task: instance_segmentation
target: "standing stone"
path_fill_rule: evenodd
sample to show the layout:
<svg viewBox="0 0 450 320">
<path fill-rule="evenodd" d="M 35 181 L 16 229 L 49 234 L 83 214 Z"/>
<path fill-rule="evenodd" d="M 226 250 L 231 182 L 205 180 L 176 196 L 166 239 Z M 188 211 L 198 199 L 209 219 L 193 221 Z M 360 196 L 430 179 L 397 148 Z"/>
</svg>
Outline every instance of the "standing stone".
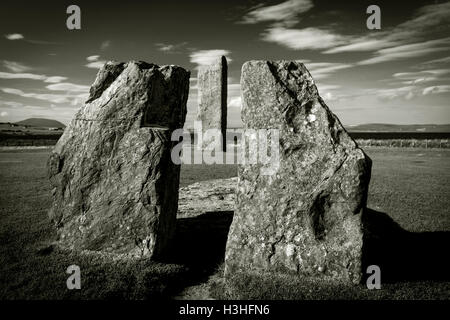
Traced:
<svg viewBox="0 0 450 320">
<path fill-rule="evenodd" d="M 245 129 L 279 128 L 279 147 L 280 161 L 278 171 L 272 175 L 261 175 L 261 165 L 240 164 L 238 171 L 237 201 L 235 214 L 228 238 L 225 262 L 225 272 L 228 276 L 240 271 L 262 271 L 288 273 L 327 279 L 335 279 L 358 283 L 361 278 L 361 262 L 363 235 L 361 224 L 361 214 L 366 204 L 372 162 L 350 137 L 338 119 L 329 109 L 319 95 L 311 75 L 302 63 L 294 61 L 251 61 L 243 64 L 241 82 L 243 106 L 242 117 Z"/>
<path fill-rule="evenodd" d="M 108 61 L 99 72 L 90 92 L 89 100 L 76 114 L 55 147 L 48 163 L 49 176 L 53 189 L 53 202 L 49 215 L 56 226 L 60 245 L 68 249 L 101 251 L 132 256 L 159 257 L 174 234 L 177 208 L 180 167 L 171 161 L 170 150 L 175 142 L 171 141 L 171 131 L 184 126 L 189 85 L 189 72 L 177 66 L 160 66 L 143 62 L 116 63 Z"/>
<path fill-rule="evenodd" d="M 227 116 L 227 59 L 223 56 L 213 64 L 208 66 L 201 66 L 198 73 L 198 105 L 197 120 L 202 123 L 202 131 L 204 132 L 209 129 L 217 129 L 222 135 L 222 141 L 216 141 L 216 143 L 221 143 L 223 151 L 226 151 L 226 138 Z M 203 140 L 202 147 L 206 147 L 209 145 L 215 146 L 213 137 L 207 137 L 203 136 Z"/>
</svg>

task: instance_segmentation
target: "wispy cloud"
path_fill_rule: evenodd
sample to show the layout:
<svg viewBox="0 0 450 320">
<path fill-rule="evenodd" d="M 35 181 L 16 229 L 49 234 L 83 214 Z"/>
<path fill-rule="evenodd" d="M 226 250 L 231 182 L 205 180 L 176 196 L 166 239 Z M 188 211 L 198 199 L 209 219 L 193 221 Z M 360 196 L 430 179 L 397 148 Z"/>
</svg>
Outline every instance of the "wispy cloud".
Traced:
<svg viewBox="0 0 450 320">
<path fill-rule="evenodd" d="M 67 104 L 74 105 L 78 104 L 87 99 L 88 94 L 79 90 L 80 88 L 74 90 L 74 87 L 71 87 L 72 91 L 68 90 L 64 90 L 67 92 L 65 94 L 39 93 L 25 92 L 19 89 L 13 88 L 0 88 L 3 93 L 14 95 L 26 98 L 36 99 L 58 104 Z M 47 85 L 47 89 L 52 90 L 58 90 L 63 88 L 57 88 L 49 89 Z M 66 89 L 70 88 L 67 85 Z"/>
<path fill-rule="evenodd" d="M 351 40 L 352 44 L 335 47 L 327 50 L 322 53 L 328 54 L 344 52 L 361 51 L 371 51 L 380 49 L 388 47 L 396 44 L 396 42 L 386 39 L 375 39 L 372 37 L 364 37 L 360 38 L 356 38 Z"/>
<path fill-rule="evenodd" d="M 101 69 L 106 62 L 105 60 L 98 60 L 100 59 L 100 55 L 94 55 L 86 57 L 86 59 L 88 62 L 85 66 L 89 68 L 96 69 Z"/>
<path fill-rule="evenodd" d="M 434 86 L 428 87 L 423 89 L 422 94 L 425 95 L 432 94 L 436 94 L 450 92 L 450 85 L 437 85 L 439 86 Z"/>
<path fill-rule="evenodd" d="M 28 71 L 32 69 L 32 68 L 21 63 L 13 61 L 3 60 L 3 66 L 10 71 L 13 72 L 19 73 Z"/>
<path fill-rule="evenodd" d="M 282 27 L 269 27 L 262 36 L 262 40 L 279 44 L 288 48 L 296 50 L 317 49 L 325 49 L 334 47 L 347 41 L 347 38 L 324 29 L 313 28 L 313 27 L 302 29 L 290 29 Z"/>
<path fill-rule="evenodd" d="M 450 2 L 428 5 L 418 9 L 412 18 L 392 28 L 387 28 L 382 31 L 363 37 L 353 36 L 348 39 L 352 43 L 330 48 L 322 53 L 330 54 L 344 52 L 371 52 L 375 51 L 373 57 L 362 61 L 357 64 L 362 65 L 366 65 L 404 59 L 420 57 L 432 53 L 450 50 L 449 38 L 436 39 L 424 41 L 424 37 L 430 39 L 430 37 L 450 31 Z"/>
<path fill-rule="evenodd" d="M 229 64 L 232 60 L 229 56 L 231 52 L 228 50 L 220 49 L 216 49 L 214 50 L 203 50 L 195 51 L 190 54 L 190 62 L 198 65 L 199 66 L 209 65 L 214 63 L 215 62 L 222 56 L 226 56 L 227 60 Z"/>
<path fill-rule="evenodd" d="M 15 95 L 27 98 L 32 98 L 40 100 L 49 101 L 55 103 L 70 103 L 71 99 L 67 95 L 55 94 L 30 93 L 27 93 L 19 89 L 11 88 L 1 88 L 0 90 L 4 93 Z"/>
<path fill-rule="evenodd" d="M 182 42 L 180 43 L 174 44 L 160 43 L 156 43 L 155 45 L 158 49 L 158 50 L 166 53 L 170 53 L 174 54 L 176 53 L 180 53 L 180 49 L 188 43 L 186 42 Z"/>
<path fill-rule="evenodd" d="M 60 42 L 56 42 L 41 40 L 26 39 L 22 34 L 16 33 L 12 33 L 14 34 L 9 34 L 5 35 L 5 38 L 9 40 L 23 40 L 29 43 L 35 44 L 54 45 L 58 45 L 62 44 Z"/>
<path fill-rule="evenodd" d="M 403 87 L 394 88 L 386 89 L 375 89 L 367 92 L 368 94 L 373 93 L 378 96 L 381 100 L 392 100 L 398 98 L 402 98 L 408 100 L 409 100 L 416 96 L 418 92 L 417 91 L 417 87 L 413 86 L 405 86 Z"/>
<path fill-rule="evenodd" d="M 76 92 L 81 92 L 88 93 L 90 87 L 89 86 L 73 84 L 74 83 L 58 83 L 56 84 L 52 84 L 45 87 L 48 89 L 53 91 L 57 91 Z"/>
<path fill-rule="evenodd" d="M 16 110 L 21 109 L 19 110 L 28 109 L 45 109 L 49 107 L 44 106 L 40 106 L 25 104 L 13 101 L 0 101 L 0 106 L 11 110 L 17 109 Z"/>
<path fill-rule="evenodd" d="M 337 63 L 327 62 L 309 62 L 304 65 L 307 67 L 314 79 L 322 79 L 326 78 L 333 73 L 340 70 L 349 68 L 353 66 L 352 64 Z"/>
<path fill-rule="evenodd" d="M 446 57 L 437 59 L 429 60 L 422 63 L 418 66 L 419 69 L 424 68 L 439 66 L 443 65 L 450 64 L 450 56 Z"/>
<path fill-rule="evenodd" d="M 278 25 L 291 26 L 297 23 L 298 21 L 297 17 L 301 14 L 310 10 L 313 6 L 312 1 L 308 0 L 289 0 L 279 4 L 270 6 L 258 6 L 251 9 L 242 19 L 239 23 L 248 24 L 254 24 L 262 22 L 276 22 Z"/>
<path fill-rule="evenodd" d="M 410 100 L 414 98 L 426 95 L 433 94 L 437 94 L 446 93 L 450 92 L 450 85 L 439 85 L 422 88 L 416 85 L 412 85 L 408 86 L 404 86 L 395 88 L 383 89 L 372 89 L 362 90 L 365 96 L 372 95 L 383 101 L 387 101 L 397 99 Z"/>
<path fill-rule="evenodd" d="M 439 39 L 426 41 L 398 46 L 379 50 L 375 53 L 375 57 L 364 60 L 357 63 L 359 65 L 366 65 L 390 61 L 423 56 L 432 53 L 450 50 L 450 38 L 443 38 Z"/>
<path fill-rule="evenodd" d="M 58 76 L 49 76 L 37 74 L 27 73 L 18 73 L 0 72 L 0 79 L 23 79 L 36 80 L 40 80 L 49 83 L 57 83 L 63 81 L 67 79 L 66 77 Z"/>
<path fill-rule="evenodd" d="M 450 2 L 446 2 L 444 3 L 439 3 L 423 6 L 417 10 L 413 18 L 399 25 L 392 30 L 385 31 L 389 34 L 391 39 L 404 41 L 405 40 L 415 41 L 425 35 L 434 35 L 439 32 L 443 32 L 445 29 L 449 31 L 450 23 Z"/>
<path fill-rule="evenodd" d="M 5 101 L 1 100 L 0 102 L 0 106 L 5 107 L 5 106 L 8 107 L 15 108 L 23 106 L 23 104 L 18 102 L 12 101 Z"/>
<path fill-rule="evenodd" d="M 100 57 L 99 55 L 94 55 L 86 57 L 86 60 L 91 62 L 93 61 L 97 61 Z"/>
<path fill-rule="evenodd" d="M 45 80 L 44 81 L 44 82 L 51 83 L 58 83 L 62 81 L 67 80 L 67 77 L 59 76 L 47 76 Z"/>
<path fill-rule="evenodd" d="M 0 72 L 0 79 L 25 79 L 36 80 L 40 80 L 44 81 L 46 78 L 46 76 L 42 75 L 35 74 L 29 73 L 14 73 L 4 72 Z"/>
<path fill-rule="evenodd" d="M 22 34 L 16 33 L 12 33 L 14 34 L 9 34 L 5 35 L 5 38 L 9 40 L 19 40 L 24 39 L 24 36 Z"/>
<path fill-rule="evenodd" d="M 86 67 L 94 69 L 101 69 L 106 62 L 107 61 L 94 61 L 96 62 L 91 62 L 85 65 Z"/>
<path fill-rule="evenodd" d="M 442 76 L 450 74 L 450 69 L 434 69 L 430 70 L 424 70 L 416 72 L 406 72 L 396 73 L 392 76 L 397 79 L 403 80 L 402 83 L 405 84 L 416 84 L 434 81 L 444 80 L 448 80 L 448 78 L 442 78 Z"/>
</svg>

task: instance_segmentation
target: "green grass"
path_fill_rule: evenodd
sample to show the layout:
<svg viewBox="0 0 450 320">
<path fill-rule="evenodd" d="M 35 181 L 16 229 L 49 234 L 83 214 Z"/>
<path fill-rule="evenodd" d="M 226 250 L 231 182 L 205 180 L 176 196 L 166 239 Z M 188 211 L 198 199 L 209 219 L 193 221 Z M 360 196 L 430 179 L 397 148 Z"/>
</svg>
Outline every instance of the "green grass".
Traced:
<svg viewBox="0 0 450 320">
<path fill-rule="evenodd" d="M 380 291 L 368 291 L 361 286 L 349 287 L 342 284 L 331 285 L 314 281 L 283 276 L 263 275 L 237 275 L 226 282 L 222 276 L 223 268 L 224 244 L 231 214 L 207 215 L 196 218 L 179 219 L 177 241 L 177 256 L 165 263 L 140 260 L 116 261 L 107 256 L 93 254 L 89 255 L 47 249 L 55 237 L 55 232 L 46 215 L 51 201 L 45 166 L 49 150 L 17 150 L 0 152 L 0 299 L 142 299 L 169 298 L 180 294 L 184 288 L 198 285 L 203 290 L 207 287 L 210 295 L 216 298 L 253 299 L 335 299 L 339 298 L 382 299 L 428 299 L 439 298 L 448 299 L 449 282 L 415 281 L 386 284 Z M 372 179 L 369 194 L 369 207 L 386 213 L 404 229 L 413 232 L 449 231 L 450 227 L 448 211 L 450 204 L 450 187 L 448 183 L 450 176 L 450 151 L 445 150 L 393 149 L 368 149 L 367 152 L 373 161 Z M 236 176 L 236 165 L 187 165 L 182 167 L 180 186 L 184 186 L 197 181 Z M 82 275 L 82 290 L 67 290 L 65 269 L 72 264 L 80 265 Z"/>
</svg>

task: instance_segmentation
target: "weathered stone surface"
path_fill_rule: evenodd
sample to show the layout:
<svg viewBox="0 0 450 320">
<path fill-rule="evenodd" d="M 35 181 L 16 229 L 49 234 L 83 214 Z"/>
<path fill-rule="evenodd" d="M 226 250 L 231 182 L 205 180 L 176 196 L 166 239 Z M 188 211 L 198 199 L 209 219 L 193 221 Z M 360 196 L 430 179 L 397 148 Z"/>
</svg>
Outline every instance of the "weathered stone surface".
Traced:
<svg viewBox="0 0 450 320">
<path fill-rule="evenodd" d="M 135 256 L 157 257 L 163 251 L 174 232 L 178 200 L 179 174 L 180 167 L 171 161 L 170 152 L 174 142 L 170 138 L 173 129 L 182 128 L 185 120 L 189 83 L 189 72 L 177 66 L 159 66 L 143 62 L 116 63 L 110 61 L 99 72 L 90 92 L 89 100 L 77 113 L 56 145 L 48 162 L 48 167 L 54 200 L 49 214 L 57 229 L 60 245 L 69 249 L 98 251 Z"/>
<path fill-rule="evenodd" d="M 208 212 L 227 211 L 235 211 L 235 197 L 237 178 L 220 179 L 216 179 L 197 182 L 181 188 L 180 187 L 179 196 L 178 217 L 194 217 Z"/>
<path fill-rule="evenodd" d="M 228 238 L 224 270 L 227 275 L 240 271 L 251 271 L 288 272 L 328 279 L 337 279 L 357 283 L 361 278 L 361 261 L 363 237 L 361 222 L 361 212 L 365 208 L 371 169 L 371 161 L 349 136 L 338 119 L 329 109 L 321 98 L 310 74 L 303 64 L 295 61 L 251 61 L 244 64 L 242 69 L 241 84 L 243 103 L 242 118 L 245 128 L 280 128 L 280 167 L 275 175 L 260 175 L 261 165 L 240 165 L 238 171 L 238 182 L 235 214 Z"/>
<path fill-rule="evenodd" d="M 221 143 L 222 149 L 224 152 L 226 149 L 226 138 L 227 116 L 227 60 L 223 55 L 218 61 L 211 65 L 207 66 L 201 66 L 198 73 L 198 102 L 197 121 L 202 122 L 202 130 L 205 131 L 209 129 L 218 129 L 222 134 L 222 141 L 215 141 L 217 143 Z M 203 136 L 203 140 L 202 147 L 206 147 L 210 145 L 214 146 L 214 137 L 207 137 Z"/>
</svg>

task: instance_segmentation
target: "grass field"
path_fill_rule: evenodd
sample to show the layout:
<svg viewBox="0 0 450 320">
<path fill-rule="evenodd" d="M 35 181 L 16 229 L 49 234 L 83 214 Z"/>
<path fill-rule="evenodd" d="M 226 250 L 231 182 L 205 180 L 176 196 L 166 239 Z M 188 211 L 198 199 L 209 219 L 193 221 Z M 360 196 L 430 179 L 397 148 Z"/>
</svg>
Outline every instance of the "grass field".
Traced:
<svg viewBox="0 0 450 320">
<path fill-rule="evenodd" d="M 179 219 L 173 257 L 163 262 L 150 262 L 142 260 L 116 261 L 106 256 L 95 254 L 81 254 L 53 249 L 49 246 L 55 238 L 55 232 L 47 218 L 47 211 L 51 201 L 45 166 L 49 150 L 30 150 L 0 151 L 0 299 L 147 299 L 179 296 L 203 298 L 317 299 L 337 298 L 352 299 L 356 298 L 369 299 L 449 299 L 450 283 L 445 281 L 432 281 L 423 274 L 421 278 L 395 281 L 384 285 L 382 290 L 370 291 L 361 286 L 349 287 L 338 284 L 334 286 L 290 278 L 259 275 L 254 277 L 240 276 L 227 282 L 223 280 L 221 275 L 227 229 L 231 221 L 232 214 L 213 215 L 209 214 L 195 218 Z M 409 235 L 402 251 L 415 256 L 410 261 L 427 259 L 425 267 L 431 270 L 446 260 L 446 249 L 436 258 L 436 250 L 429 248 L 434 255 L 431 262 L 425 245 L 440 245 L 439 248 L 446 248 L 450 224 L 449 208 L 450 204 L 450 150 L 394 149 L 366 149 L 373 161 L 372 178 L 370 186 L 368 206 L 394 220 Z M 200 180 L 231 177 L 236 175 L 236 165 L 187 165 L 182 167 L 181 187 Z M 82 290 L 66 290 L 66 268 L 73 264 L 80 265 L 82 276 Z M 418 241 L 422 242 L 424 247 L 416 247 Z"/>
</svg>

